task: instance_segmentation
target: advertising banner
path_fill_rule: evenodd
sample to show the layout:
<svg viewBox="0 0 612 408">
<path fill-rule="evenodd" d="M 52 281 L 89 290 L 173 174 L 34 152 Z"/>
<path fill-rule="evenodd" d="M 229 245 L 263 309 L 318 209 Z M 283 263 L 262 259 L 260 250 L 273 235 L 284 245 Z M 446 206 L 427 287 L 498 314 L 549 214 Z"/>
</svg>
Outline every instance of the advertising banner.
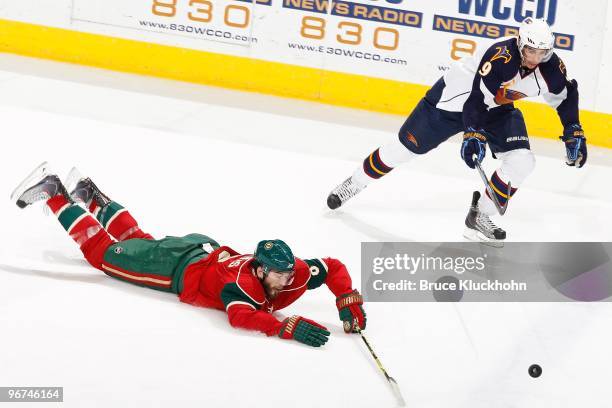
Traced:
<svg viewBox="0 0 612 408">
<path fill-rule="evenodd" d="M 266 62 L 315 71 L 297 75 L 294 82 L 286 70 L 279 82 L 280 93 L 310 99 L 319 94 L 322 101 L 351 106 L 387 108 L 391 112 L 406 111 L 400 107 L 408 94 L 412 103 L 422 95 L 422 85 L 430 86 L 450 68 L 451 63 L 471 54 L 500 37 L 516 34 L 521 21 L 527 17 L 543 18 L 551 25 L 556 37 L 555 48 L 567 68 L 568 76 L 579 81 L 581 110 L 609 113 L 612 109 L 608 95 L 610 54 L 605 48 L 608 0 L 590 0 L 588 4 L 566 0 L 334 0 L 64 0 L 42 2 L 33 0 L 0 0 L 0 18 L 85 33 L 229 56 L 246 58 L 259 64 L 252 76 L 260 79 L 262 70 L 273 80 L 275 67 L 266 70 L 260 63 Z M 402 89 L 402 99 L 393 99 L 394 91 L 379 81 L 374 89 L 364 88 L 364 81 L 346 77 L 330 91 L 329 73 L 346 74 L 415 86 Z M 277 92 L 276 87 L 248 80 L 248 72 L 241 72 L 235 87 Z M 584 116 L 602 139 L 607 132 L 607 119 L 602 117 Z M 152 75 L 156 75 L 156 68 L 170 61 L 154 60 L 155 55 L 147 55 L 145 61 L 137 61 L 143 72 L 150 65 Z M 364 94 L 376 102 L 348 103 L 342 95 Z M 553 113 L 541 112 L 532 116 L 539 121 L 550 121 Z M 314 89 L 313 75 L 321 78 L 319 89 Z M 216 68 L 214 79 L 224 75 Z M 308 83 L 293 89 L 307 77 Z M 166 68 L 157 75 L 169 76 Z M 233 82 L 224 77 L 220 85 Z M 360 89 L 351 88 L 352 82 L 359 85 Z M 99 58 L 90 58 L 99 66 Z M 550 133 L 538 127 L 538 133 Z"/>
<path fill-rule="evenodd" d="M 428 85 L 432 83 L 450 67 L 450 63 L 474 52 L 479 47 L 484 47 L 496 38 L 517 34 L 519 24 L 526 17 L 545 18 L 552 27 L 556 36 L 555 48 L 565 61 L 570 76 L 580 79 L 597 77 L 606 17 L 604 13 L 594 15 L 590 10 L 606 8 L 606 0 L 592 0 L 588 9 L 578 4 L 556 0 L 459 0 L 434 2 L 422 0 L 259 0 L 255 1 L 221 0 L 143 0 L 139 2 L 74 0 L 71 20 L 75 25 L 93 30 L 101 26 L 120 35 L 133 37 L 135 31 L 151 39 L 162 39 L 175 45 L 308 67 Z M 597 84 L 581 80 L 582 108 L 592 108 Z"/>
</svg>

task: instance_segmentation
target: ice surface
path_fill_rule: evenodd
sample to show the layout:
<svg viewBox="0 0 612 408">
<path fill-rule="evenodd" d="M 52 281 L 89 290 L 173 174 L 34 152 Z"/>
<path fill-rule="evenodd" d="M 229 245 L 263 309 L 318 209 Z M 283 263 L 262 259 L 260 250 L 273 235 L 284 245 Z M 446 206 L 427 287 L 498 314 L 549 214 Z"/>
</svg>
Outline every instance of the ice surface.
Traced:
<svg viewBox="0 0 612 408">
<path fill-rule="evenodd" d="M 345 262 L 359 288 L 360 242 L 374 240 L 459 241 L 472 190 L 481 187 L 479 177 L 460 161 L 457 140 L 451 140 L 432 153 L 401 168 L 373 185 L 334 214 L 325 208 L 327 192 L 346 177 L 372 149 L 392 137 L 404 118 L 323 106 L 310 103 L 126 75 L 5 55 L 0 56 L 0 111 L 3 145 L 0 166 L 0 204 L 2 235 L 0 243 L 0 386 L 64 386 L 66 407 L 107 407 L 111 406 L 242 407 L 394 407 L 393 395 L 358 337 L 343 334 L 331 293 L 324 287 L 308 293 L 278 316 L 301 314 L 329 326 L 333 336 L 321 350 L 229 327 L 224 313 L 180 304 L 175 296 L 132 286 L 112 279 L 88 266 L 53 216 L 44 216 L 39 206 L 21 211 L 7 198 L 16 184 L 43 160 L 50 160 L 62 177 L 75 164 L 113 198 L 129 208 L 144 230 L 158 237 L 196 232 L 207 234 L 241 252 L 251 252 L 260 239 L 283 238 L 299 257 L 333 256 Z M 606 304 L 444 304 L 368 303 L 368 337 L 389 373 L 397 379 L 409 407 L 608 407 L 612 335 L 612 306 Z M 564 165 L 561 142 L 534 139 L 537 167 L 499 222 L 513 241 L 610 241 L 612 200 L 610 150 L 591 148 L 588 165 L 579 171 Z M 528 376 L 527 368 L 535 362 L 541 365 L 544 373 L 537 380 Z M 484 163 L 489 173 L 496 167 L 490 155 Z"/>
</svg>

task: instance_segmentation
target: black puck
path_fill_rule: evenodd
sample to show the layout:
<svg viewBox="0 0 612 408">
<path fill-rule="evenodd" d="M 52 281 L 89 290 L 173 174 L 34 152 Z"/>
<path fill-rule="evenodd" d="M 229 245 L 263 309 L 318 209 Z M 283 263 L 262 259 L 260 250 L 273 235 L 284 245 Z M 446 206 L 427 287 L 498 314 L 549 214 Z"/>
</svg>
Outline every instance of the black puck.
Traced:
<svg viewBox="0 0 612 408">
<path fill-rule="evenodd" d="M 529 375 L 534 378 L 535 378 L 539 377 L 542 373 L 542 368 L 537 364 L 533 364 L 529 367 L 528 371 Z"/>
</svg>

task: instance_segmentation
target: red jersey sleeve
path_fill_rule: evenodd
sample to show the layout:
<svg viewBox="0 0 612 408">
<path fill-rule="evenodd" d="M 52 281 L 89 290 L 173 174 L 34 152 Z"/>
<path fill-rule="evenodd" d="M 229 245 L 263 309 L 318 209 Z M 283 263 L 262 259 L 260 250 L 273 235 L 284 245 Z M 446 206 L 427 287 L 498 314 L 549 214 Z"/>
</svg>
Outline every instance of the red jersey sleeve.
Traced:
<svg viewBox="0 0 612 408">
<path fill-rule="evenodd" d="M 242 304 L 236 304 L 230 306 L 227 311 L 229 322 L 232 327 L 250 330 L 256 330 L 266 334 L 268 336 L 272 336 L 278 334 L 283 323 L 270 314 L 250 307 Z"/>
</svg>

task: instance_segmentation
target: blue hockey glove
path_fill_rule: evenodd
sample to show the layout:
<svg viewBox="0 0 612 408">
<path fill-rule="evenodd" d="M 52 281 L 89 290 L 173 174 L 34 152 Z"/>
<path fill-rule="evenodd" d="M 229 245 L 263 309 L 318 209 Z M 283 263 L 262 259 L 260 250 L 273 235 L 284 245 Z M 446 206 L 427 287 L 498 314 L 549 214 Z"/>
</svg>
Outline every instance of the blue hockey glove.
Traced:
<svg viewBox="0 0 612 408">
<path fill-rule="evenodd" d="M 586 139 L 583 130 L 579 124 L 575 124 L 570 126 L 569 126 L 564 130 L 564 134 L 559 138 L 565 143 L 566 149 L 566 164 L 569 166 L 574 166 L 578 168 L 583 167 L 587 160 L 587 150 Z"/>
<path fill-rule="evenodd" d="M 473 156 L 476 155 L 476 159 L 480 164 L 486 155 L 486 137 L 483 130 L 476 130 L 472 128 L 470 128 L 464 133 L 463 142 L 461 148 L 461 157 L 470 168 L 475 169 L 475 162 Z"/>
</svg>

